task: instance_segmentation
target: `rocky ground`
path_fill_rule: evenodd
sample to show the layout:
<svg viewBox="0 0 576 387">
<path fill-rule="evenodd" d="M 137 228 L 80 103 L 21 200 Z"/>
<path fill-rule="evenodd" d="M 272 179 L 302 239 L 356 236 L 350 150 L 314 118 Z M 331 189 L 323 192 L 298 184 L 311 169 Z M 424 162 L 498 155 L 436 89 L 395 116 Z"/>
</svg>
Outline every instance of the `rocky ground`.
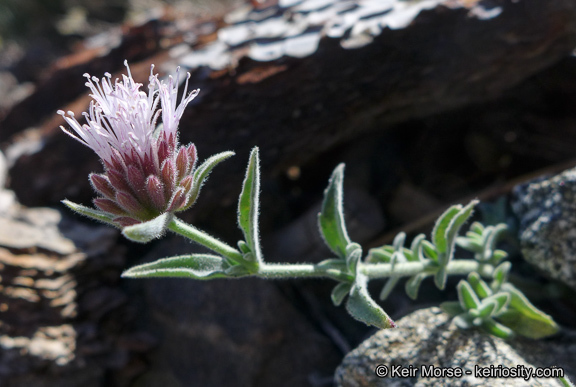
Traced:
<svg viewBox="0 0 576 387">
<path fill-rule="evenodd" d="M 211 176 L 196 206 L 186 214 L 185 219 L 233 243 L 238 237 L 234 209 L 249 149 L 259 145 L 262 157 L 262 237 L 266 259 L 291 262 L 320 260 L 325 254 L 315 233 L 315 215 L 331 170 L 340 162 L 346 162 L 345 205 L 353 239 L 369 247 L 389 243 L 396 231 L 428 232 L 435 216 L 447 206 L 477 197 L 484 201 L 478 215 L 486 222 L 508 222 L 514 236 L 507 245 L 523 292 L 567 329 L 575 329 L 574 246 L 558 237 L 573 235 L 572 172 L 530 186 L 525 183 L 541 175 L 554 175 L 574 166 L 576 137 L 576 4 L 569 0 L 469 1 L 458 0 L 392 1 L 380 10 L 371 2 L 349 3 L 310 1 L 254 1 L 244 6 L 209 2 L 71 2 L 25 2 L 0 4 L 15 17 L 0 22 L 0 149 L 5 157 L 0 172 L 0 329 L 0 386 L 204 386 L 333 385 L 334 371 L 345 355 L 373 332 L 328 302 L 332 283 L 304 281 L 267 282 L 248 280 L 235 282 L 147 281 L 120 280 L 119 273 L 133 264 L 190 251 L 193 247 L 172 237 L 145 246 L 130 244 L 114 230 L 73 216 L 59 202 L 64 198 L 88 205 L 93 195 L 86 174 L 102 168 L 92 153 L 61 133 L 58 108 L 81 113 L 89 104 L 82 74 L 123 73 L 123 61 L 128 58 L 134 76 L 144 83 L 152 62 L 162 74 L 172 73 L 178 64 L 191 73 L 191 83 L 202 90 L 181 121 L 181 141 L 196 143 L 201 160 L 218 151 L 235 150 L 238 155 Z M 441 293 L 427 283 L 417 304 L 399 290 L 383 305 L 395 320 L 455 296 L 454 292 Z"/>
</svg>

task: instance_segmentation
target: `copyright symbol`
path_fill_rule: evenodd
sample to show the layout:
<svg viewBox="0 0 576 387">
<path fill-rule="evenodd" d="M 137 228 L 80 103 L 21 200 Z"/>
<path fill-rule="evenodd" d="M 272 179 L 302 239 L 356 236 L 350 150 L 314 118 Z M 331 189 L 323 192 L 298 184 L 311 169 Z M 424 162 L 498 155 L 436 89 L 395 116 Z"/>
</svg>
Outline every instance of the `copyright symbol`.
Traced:
<svg viewBox="0 0 576 387">
<path fill-rule="evenodd" d="M 389 370 L 387 366 L 380 364 L 375 367 L 375 373 L 377 377 L 382 378 L 386 377 L 388 374 Z"/>
</svg>

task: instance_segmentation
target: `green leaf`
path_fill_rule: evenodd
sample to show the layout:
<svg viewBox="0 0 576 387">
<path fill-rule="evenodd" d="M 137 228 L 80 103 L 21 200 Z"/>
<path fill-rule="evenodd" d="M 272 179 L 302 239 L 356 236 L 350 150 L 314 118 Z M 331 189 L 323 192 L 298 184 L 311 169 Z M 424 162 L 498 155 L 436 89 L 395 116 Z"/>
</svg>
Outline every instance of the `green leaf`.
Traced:
<svg viewBox="0 0 576 387">
<path fill-rule="evenodd" d="M 424 273 L 420 273 L 418 274 L 413 276 L 408 279 L 405 285 L 405 290 L 408 295 L 411 299 L 416 300 L 418 295 L 418 291 L 421 284 L 422 280 L 426 278 L 426 274 Z"/>
<path fill-rule="evenodd" d="M 238 246 L 242 254 L 246 254 L 250 252 L 251 250 L 250 248 L 245 241 L 238 241 Z"/>
<path fill-rule="evenodd" d="M 483 320 L 481 326 L 485 331 L 497 337 L 505 339 L 509 339 L 514 336 L 514 332 L 509 328 L 497 322 L 490 318 L 489 319 Z"/>
<path fill-rule="evenodd" d="M 62 200 L 61 202 L 65 205 L 70 209 L 81 215 L 88 217 L 92 219 L 106 223 L 116 227 L 120 227 L 112 221 L 117 215 L 110 214 L 96 209 L 91 208 L 78 204 L 72 202 L 68 200 Z"/>
<path fill-rule="evenodd" d="M 447 273 L 445 265 L 444 267 L 440 267 L 434 276 L 434 282 L 438 289 L 443 290 L 445 287 L 447 279 Z"/>
<path fill-rule="evenodd" d="M 502 290 L 508 292 L 511 298 L 509 303 L 508 310 L 498 316 L 498 320 L 517 333 L 526 337 L 534 339 L 538 339 L 552 335 L 558 332 L 559 327 L 550 316 L 538 309 L 528 301 L 522 292 L 509 283 L 505 283 L 502 287 Z"/>
<path fill-rule="evenodd" d="M 331 296 L 332 301 L 335 306 L 340 306 L 346 296 L 350 291 L 353 284 L 342 282 L 337 285 L 336 285 L 332 291 Z"/>
<path fill-rule="evenodd" d="M 492 316 L 496 311 L 498 306 L 497 301 L 493 300 L 486 299 L 481 301 L 480 305 L 477 310 L 478 314 L 481 318 L 485 319 Z"/>
<path fill-rule="evenodd" d="M 470 231 L 475 233 L 479 235 L 482 235 L 485 228 L 480 222 L 473 222 L 470 227 Z"/>
<path fill-rule="evenodd" d="M 406 237 L 406 234 L 403 232 L 399 232 L 395 237 L 393 241 L 393 246 L 395 251 L 402 251 L 402 249 L 403 249 Z"/>
<path fill-rule="evenodd" d="M 423 257 L 422 250 L 423 250 L 422 245 L 425 239 L 425 235 L 423 234 L 418 234 L 413 240 L 411 244 L 410 249 L 412 252 L 414 261 L 420 261 L 424 260 L 424 255 Z"/>
<path fill-rule="evenodd" d="M 435 245 L 436 249 L 439 253 L 443 253 L 447 250 L 446 231 L 448 228 L 452 219 L 457 215 L 462 208 L 462 205 L 455 205 L 448 208 L 437 220 L 433 229 L 431 237 L 432 243 Z"/>
<path fill-rule="evenodd" d="M 466 237 L 457 237 L 456 240 L 456 244 L 460 247 L 468 251 L 475 253 L 479 253 L 483 251 L 483 247 L 481 243 L 473 239 Z"/>
<path fill-rule="evenodd" d="M 212 156 L 204 161 L 195 171 L 193 175 L 193 183 L 190 195 L 190 198 L 186 206 L 187 208 L 194 204 L 198 197 L 200 191 L 203 185 L 211 172 L 215 166 L 234 155 L 236 153 L 229 151 L 225 152 L 222 152 Z"/>
<path fill-rule="evenodd" d="M 485 232 L 484 250 L 484 254 L 483 259 L 487 261 L 493 259 L 493 255 L 495 251 L 496 244 L 501 237 L 507 230 L 507 226 L 501 223 L 495 226 L 491 226 L 487 228 L 491 232 Z M 497 264 L 501 257 L 496 257 L 497 261 L 493 263 Z"/>
<path fill-rule="evenodd" d="M 322 210 L 318 216 L 319 222 L 319 227 L 323 238 L 328 247 L 341 258 L 346 258 L 346 248 L 351 242 L 346 229 L 344 221 L 343 204 L 343 182 L 344 164 L 340 164 L 334 169 L 327 188 L 324 193 L 324 199 L 322 205 Z"/>
<path fill-rule="evenodd" d="M 492 255 L 491 260 L 494 266 L 495 265 L 499 263 L 499 262 L 508 257 L 508 253 L 505 251 L 501 250 L 497 249 L 499 250 L 494 250 Z"/>
<path fill-rule="evenodd" d="M 477 296 L 468 282 L 461 280 L 457 286 L 458 297 L 461 304 L 464 309 L 469 310 L 473 309 L 477 309 L 480 304 L 480 301 Z"/>
<path fill-rule="evenodd" d="M 367 278 L 364 274 L 359 274 L 350 291 L 346 306 L 347 311 L 356 319 L 365 323 L 365 324 L 374 326 L 381 329 L 395 328 L 397 326 L 394 322 L 385 312 L 370 296 L 367 290 Z"/>
<path fill-rule="evenodd" d="M 345 252 L 346 256 L 346 262 L 348 270 L 351 274 L 355 276 L 357 272 L 358 264 L 360 262 L 362 255 L 362 249 L 360 245 L 356 243 L 350 243 L 346 248 Z"/>
<path fill-rule="evenodd" d="M 162 236 L 164 233 L 169 222 L 173 216 L 171 213 L 165 213 L 149 221 L 126 227 L 122 229 L 122 234 L 127 238 L 132 241 L 140 243 L 146 243 Z"/>
<path fill-rule="evenodd" d="M 221 257 L 212 255 L 202 254 L 194 254 L 190 255 L 184 255 L 161 259 L 154 262 L 144 264 L 130 268 L 122 274 L 122 277 L 129 278 L 175 277 L 182 277 L 203 280 L 229 277 L 224 273 L 225 261 Z"/>
<path fill-rule="evenodd" d="M 346 271 L 347 267 L 345 260 L 339 259 L 328 259 L 322 261 L 315 265 L 320 269 L 325 270 L 327 270 L 332 269 L 342 271 Z"/>
<path fill-rule="evenodd" d="M 385 246 L 375 249 L 370 249 L 368 252 L 368 256 L 366 259 L 367 262 L 381 262 L 388 263 L 392 257 L 392 254 L 394 254 L 394 248 L 391 247 L 393 246 Z M 390 250 L 387 250 L 383 247 L 390 247 Z"/>
<path fill-rule="evenodd" d="M 240 228 L 243 232 L 246 241 L 254 257 L 254 261 L 261 263 L 262 259 L 259 237 L 258 227 L 259 205 L 260 178 L 259 157 L 258 148 L 254 147 L 251 153 L 239 201 L 238 210 L 238 223 Z"/>
<path fill-rule="evenodd" d="M 455 325 L 462 329 L 467 329 L 471 328 L 475 326 L 474 321 L 474 317 L 472 316 L 468 313 L 463 313 L 459 315 L 458 315 L 453 318 L 453 321 Z"/>
<path fill-rule="evenodd" d="M 493 314 L 494 315 L 496 315 L 505 309 L 508 305 L 510 300 L 510 296 L 509 294 L 504 292 L 499 292 L 501 293 L 494 294 L 482 300 L 482 303 L 492 301 L 496 303 L 496 308 Z"/>
<path fill-rule="evenodd" d="M 511 262 L 504 262 L 498 266 L 494 271 L 493 276 L 493 280 L 490 286 L 491 286 L 492 291 L 496 292 L 499 291 L 502 285 L 507 282 L 508 274 L 511 268 Z"/>
<path fill-rule="evenodd" d="M 382 262 L 386 263 L 390 262 L 391 258 L 394 253 L 394 247 L 386 245 L 378 248 L 373 248 L 369 250 L 368 256 L 366 260 L 369 262 Z"/>
<path fill-rule="evenodd" d="M 437 250 L 432 243 L 426 240 L 423 240 L 422 243 L 423 252 L 425 253 L 425 256 L 435 262 L 438 262 L 438 252 Z"/>
<path fill-rule="evenodd" d="M 466 312 L 462 307 L 460 303 L 461 302 L 453 301 L 448 301 L 440 304 L 440 308 L 446 313 L 453 317 L 461 314 Z"/>
<path fill-rule="evenodd" d="M 380 293 L 379 298 L 380 300 L 384 300 L 388 297 L 395 287 L 399 281 L 401 277 L 395 276 L 391 276 L 386 282 Z"/>
<path fill-rule="evenodd" d="M 481 299 L 483 299 L 491 295 L 492 295 L 492 291 L 488 285 L 480 278 L 479 274 L 475 272 L 471 272 L 468 276 L 468 282 L 472 287 L 475 292 L 479 297 Z"/>
<path fill-rule="evenodd" d="M 467 221 L 472 214 L 474 207 L 480 202 L 477 200 L 473 200 L 466 206 L 460 209 L 459 210 L 456 215 L 451 218 L 449 223 L 445 231 L 445 241 L 446 245 L 445 247 L 444 254 L 439 255 L 439 263 L 442 265 L 447 265 L 452 258 L 455 244 L 455 240 L 458 233 L 463 224 Z"/>
</svg>

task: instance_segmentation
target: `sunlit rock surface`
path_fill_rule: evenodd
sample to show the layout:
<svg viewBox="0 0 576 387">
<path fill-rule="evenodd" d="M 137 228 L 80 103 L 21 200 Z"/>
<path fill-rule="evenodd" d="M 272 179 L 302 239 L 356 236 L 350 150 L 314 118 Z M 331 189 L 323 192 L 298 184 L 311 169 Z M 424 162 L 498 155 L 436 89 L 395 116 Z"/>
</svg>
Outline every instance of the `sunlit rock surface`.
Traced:
<svg viewBox="0 0 576 387">
<path fill-rule="evenodd" d="M 576 169 L 571 169 L 552 177 L 543 177 L 516 187 L 513 208 L 520 221 L 519 235 L 523 255 L 526 260 L 544 272 L 547 276 L 563 282 L 576 290 Z"/>
<path fill-rule="evenodd" d="M 565 332 L 559 337 L 545 341 L 538 341 L 523 339 L 505 340 L 488 335 L 477 330 L 462 330 L 452 323 L 450 317 L 438 308 L 430 308 L 417 311 L 397 321 L 398 329 L 381 330 L 365 341 L 346 356 L 336 372 L 336 382 L 338 386 L 345 387 L 416 386 L 504 386 L 562 386 L 558 379 L 550 378 L 531 378 L 527 380 L 521 377 L 511 378 L 502 377 L 484 378 L 475 373 L 476 367 L 505 367 L 509 368 L 522 367 L 555 367 L 562 368 L 570 378 L 574 380 L 573 360 L 576 355 L 576 332 Z M 463 371 L 462 377 L 424 377 L 421 372 L 421 366 L 458 369 Z M 391 366 L 400 366 L 419 370 L 406 377 L 391 373 Z M 388 366 L 389 374 L 382 378 L 377 377 L 375 370 L 378 365 Z"/>
</svg>

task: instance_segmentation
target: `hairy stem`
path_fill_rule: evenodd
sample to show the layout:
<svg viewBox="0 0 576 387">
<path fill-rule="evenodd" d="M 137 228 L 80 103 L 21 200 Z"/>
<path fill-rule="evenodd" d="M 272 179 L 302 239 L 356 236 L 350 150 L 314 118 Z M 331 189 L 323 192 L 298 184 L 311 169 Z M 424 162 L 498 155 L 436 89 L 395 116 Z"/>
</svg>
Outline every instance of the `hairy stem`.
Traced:
<svg viewBox="0 0 576 387">
<path fill-rule="evenodd" d="M 328 269 L 311 264 L 274 264 L 266 263 L 261 266 L 257 276 L 264 278 L 270 278 L 321 277 L 328 277 L 340 280 L 345 280 L 350 277 L 346 272 L 332 268 Z M 370 279 L 383 278 L 394 276 L 407 277 L 422 273 L 427 273 L 434 274 L 439 268 L 431 262 L 405 262 L 395 264 L 393 269 L 391 264 L 383 263 L 360 263 L 360 271 Z M 449 263 L 447 267 L 447 273 L 454 275 L 464 275 L 474 271 L 485 277 L 491 275 L 494 269 L 492 265 L 482 264 L 475 260 L 454 260 Z"/>
</svg>

